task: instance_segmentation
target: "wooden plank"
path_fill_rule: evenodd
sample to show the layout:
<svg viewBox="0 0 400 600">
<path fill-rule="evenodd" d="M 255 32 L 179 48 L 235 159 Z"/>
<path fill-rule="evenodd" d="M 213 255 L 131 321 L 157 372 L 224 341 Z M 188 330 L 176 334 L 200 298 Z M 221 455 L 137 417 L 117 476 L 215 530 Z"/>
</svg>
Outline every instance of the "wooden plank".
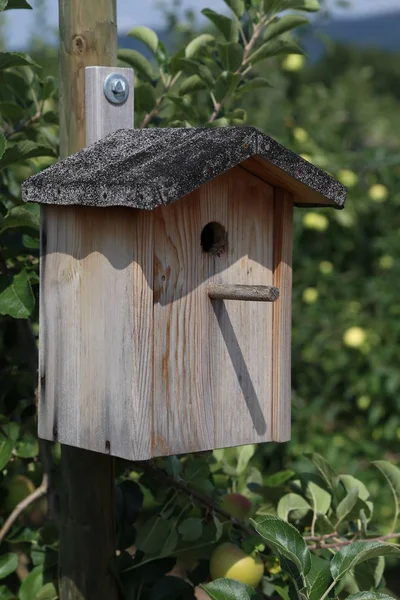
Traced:
<svg viewBox="0 0 400 600">
<path fill-rule="evenodd" d="M 45 260 L 42 264 L 42 293 L 45 300 L 42 312 L 42 325 L 46 335 L 41 348 L 41 373 L 46 382 L 44 395 L 42 390 L 40 405 L 40 435 L 48 439 L 57 439 L 62 443 L 135 460 L 149 458 L 150 452 L 152 361 L 153 256 L 152 215 L 148 212 L 125 208 L 104 208 L 44 206 L 47 236 L 47 250 Z"/>
<path fill-rule="evenodd" d="M 267 185 L 238 167 L 210 182 L 175 204 L 156 209 L 155 239 L 154 324 L 154 397 L 153 402 L 154 454 L 179 453 L 271 440 L 272 356 L 272 304 L 264 303 L 210 301 L 207 290 L 207 284 L 272 285 L 273 190 Z M 210 222 L 221 223 L 228 234 L 227 250 L 219 253 L 201 251 L 200 241 L 202 229 Z"/>
<path fill-rule="evenodd" d="M 271 185 L 279 187 L 287 191 L 293 195 L 293 201 L 295 205 L 302 206 L 331 206 L 338 208 L 336 203 L 329 200 L 324 196 L 301 182 L 292 177 L 281 169 L 257 156 L 254 156 L 242 162 L 240 166 Z"/>
<path fill-rule="evenodd" d="M 291 327 L 292 305 L 292 261 L 293 239 L 293 198 L 289 193 L 276 187 L 275 191 L 274 210 L 274 267 L 273 284 L 281 290 L 279 300 L 273 304 L 273 436 L 273 440 L 279 442 L 289 441 L 291 433 Z"/>
<path fill-rule="evenodd" d="M 119 592 L 116 580 L 109 571 L 110 560 L 115 554 L 115 510 L 114 465 L 112 458 L 105 454 L 88 455 L 85 451 L 63 445 L 61 455 L 61 473 L 62 489 L 60 494 L 61 514 L 60 522 L 59 595 L 62 600 L 117 600 Z M 59 0 L 59 21 L 60 39 L 59 68 L 60 155 L 62 159 L 86 146 L 85 99 L 85 67 L 92 65 L 112 66 L 116 64 L 117 44 L 116 0 Z M 47 345 L 52 338 L 46 330 L 44 335 Z M 67 361 L 71 358 L 72 364 L 77 359 L 66 356 Z M 65 402 L 75 402 L 70 396 Z M 71 287 L 76 279 L 74 275 Z"/>
<path fill-rule="evenodd" d="M 156 209 L 154 232 L 155 263 L 154 274 L 154 336 L 153 455 L 160 455 L 189 452 L 212 447 L 214 427 L 210 384 L 212 373 L 210 361 L 204 356 L 204 346 L 208 332 L 207 305 L 210 301 L 203 287 L 206 276 L 205 262 L 200 245 L 200 234 L 203 226 L 200 213 L 200 194 L 196 191 L 171 206 Z"/>
</svg>

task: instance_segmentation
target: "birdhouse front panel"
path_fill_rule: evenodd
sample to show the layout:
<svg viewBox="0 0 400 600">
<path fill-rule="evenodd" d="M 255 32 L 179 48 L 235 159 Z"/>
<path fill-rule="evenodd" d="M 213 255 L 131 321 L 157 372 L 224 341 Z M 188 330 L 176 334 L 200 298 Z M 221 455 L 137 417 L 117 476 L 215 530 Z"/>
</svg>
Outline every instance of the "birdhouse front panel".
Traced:
<svg viewBox="0 0 400 600">
<path fill-rule="evenodd" d="M 39 437 L 133 460 L 266 441 L 287 441 L 290 437 L 290 362 L 293 219 L 294 205 L 343 207 L 346 194 L 344 186 L 252 127 L 207 129 L 120 130 L 31 178 L 23 185 L 23 200 L 43 203 L 42 212 L 42 245 L 41 252 Z"/>
<path fill-rule="evenodd" d="M 272 440 L 272 303 L 210 299 L 207 289 L 210 283 L 233 285 L 273 285 L 273 189 L 264 182 L 237 166 L 192 193 L 183 201 L 155 210 L 154 346 L 153 454 L 178 453 L 232 445 L 232 439 L 238 444 Z"/>
</svg>

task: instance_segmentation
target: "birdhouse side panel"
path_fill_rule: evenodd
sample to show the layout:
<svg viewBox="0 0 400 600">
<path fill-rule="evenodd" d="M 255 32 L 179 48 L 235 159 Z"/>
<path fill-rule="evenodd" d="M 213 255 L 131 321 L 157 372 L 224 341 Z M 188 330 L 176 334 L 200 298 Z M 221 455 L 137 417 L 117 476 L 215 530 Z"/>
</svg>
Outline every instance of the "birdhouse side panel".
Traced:
<svg viewBox="0 0 400 600">
<path fill-rule="evenodd" d="M 154 329 L 154 372 L 153 451 L 155 455 L 195 451 L 271 440 L 272 434 L 272 303 L 222 300 L 210 300 L 207 290 L 208 283 L 255 285 L 273 285 L 273 189 L 238 166 L 215 179 L 173 205 L 156 210 L 155 236 Z"/>
<path fill-rule="evenodd" d="M 280 188 L 275 188 L 274 193 L 274 264 L 273 285 L 280 290 L 280 297 L 273 305 L 273 441 L 282 442 L 290 440 L 291 432 L 291 340 L 292 318 L 292 260 L 293 238 L 293 195 Z"/>
<path fill-rule="evenodd" d="M 40 437 L 91 450 L 132 459 L 148 458 L 150 453 L 152 362 L 152 312 L 153 248 L 151 215 L 146 212 L 123 208 L 102 208 L 45 206 L 42 213 L 41 302 L 39 432 Z"/>
</svg>

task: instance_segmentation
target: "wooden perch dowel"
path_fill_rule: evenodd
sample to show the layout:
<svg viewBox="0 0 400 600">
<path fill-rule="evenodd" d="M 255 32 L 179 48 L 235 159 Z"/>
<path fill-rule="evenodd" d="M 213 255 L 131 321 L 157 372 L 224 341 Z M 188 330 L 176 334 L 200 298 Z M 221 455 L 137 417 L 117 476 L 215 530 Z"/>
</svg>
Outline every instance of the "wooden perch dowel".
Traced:
<svg viewBox="0 0 400 600">
<path fill-rule="evenodd" d="M 210 299 L 231 300 L 253 301 L 266 302 L 275 302 L 279 297 L 279 289 L 271 286 L 251 285 L 240 285 L 218 284 L 213 284 L 207 285 L 207 291 Z"/>
</svg>

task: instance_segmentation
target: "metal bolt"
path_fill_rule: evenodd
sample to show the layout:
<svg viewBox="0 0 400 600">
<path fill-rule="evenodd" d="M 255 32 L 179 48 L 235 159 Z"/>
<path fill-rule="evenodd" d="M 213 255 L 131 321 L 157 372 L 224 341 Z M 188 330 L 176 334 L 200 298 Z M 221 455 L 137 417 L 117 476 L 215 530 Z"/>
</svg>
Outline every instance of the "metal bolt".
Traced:
<svg viewBox="0 0 400 600">
<path fill-rule="evenodd" d="M 128 98 L 129 94 L 129 83 L 125 76 L 118 73 L 114 72 L 108 75 L 104 83 L 104 93 L 108 101 L 114 104 L 120 105 L 126 102 Z"/>
</svg>

